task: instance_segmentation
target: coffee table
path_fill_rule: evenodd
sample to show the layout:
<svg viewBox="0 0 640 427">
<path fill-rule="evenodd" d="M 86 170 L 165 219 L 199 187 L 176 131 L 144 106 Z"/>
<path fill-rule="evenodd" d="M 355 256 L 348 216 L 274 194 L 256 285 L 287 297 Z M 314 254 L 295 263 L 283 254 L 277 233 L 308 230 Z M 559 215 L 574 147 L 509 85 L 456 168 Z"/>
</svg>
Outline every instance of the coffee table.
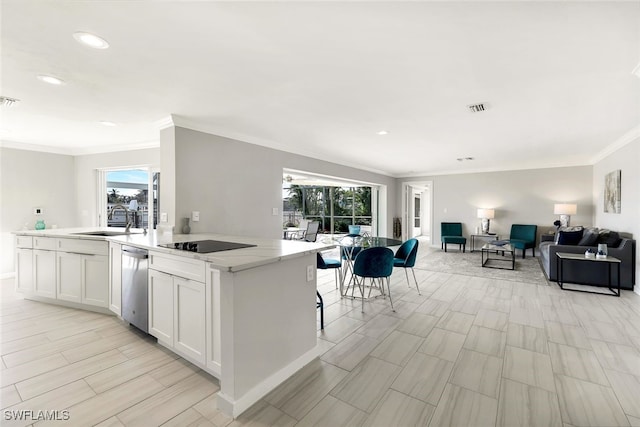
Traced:
<svg viewBox="0 0 640 427">
<path fill-rule="evenodd" d="M 486 243 L 481 247 L 482 257 L 482 267 L 491 268 L 511 270 L 515 270 L 515 255 L 514 248 L 509 244 L 499 245 L 495 245 L 491 243 Z M 511 263 L 511 267 L 504 267 L 500 265 L 506 263 Z"/>
<path fill-rule="evenodd" d="M 499 235 L 495 234 L 471 234 L 470 238 L 471 242 L 470 248 L 470 252 L 474 252 L 475 250 L 475 241 L 481 239 L 495 240 L 499 240 L 500 239 Z"/>
</svg>

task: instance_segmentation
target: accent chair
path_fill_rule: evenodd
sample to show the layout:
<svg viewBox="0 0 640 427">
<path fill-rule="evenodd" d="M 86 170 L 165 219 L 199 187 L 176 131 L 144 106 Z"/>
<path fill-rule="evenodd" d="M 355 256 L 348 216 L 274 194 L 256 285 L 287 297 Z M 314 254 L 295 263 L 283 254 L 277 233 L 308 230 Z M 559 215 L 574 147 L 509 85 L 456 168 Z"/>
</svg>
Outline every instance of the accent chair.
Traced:
<svg viewBox="0 0 640 427">
<path fill-rule="evenodd" d="M 458 244 L 463 253 L 466 251 L 466 238 L 462 234 L 462 223 L 442 222 L 441 225 L 441 248 L 447 253 L 447 244 Z"/>
<path fill-rule="evenodd" d="M 514 249 L 522 249 L 522 258 L 525 258 L 526 249 L 531 248 L 533 256 L 535 257 L 535 252 L 537 229 L 537 225 L 533 225 L 513 224 L 511 227 L 509 242 Z"/>
</svg>

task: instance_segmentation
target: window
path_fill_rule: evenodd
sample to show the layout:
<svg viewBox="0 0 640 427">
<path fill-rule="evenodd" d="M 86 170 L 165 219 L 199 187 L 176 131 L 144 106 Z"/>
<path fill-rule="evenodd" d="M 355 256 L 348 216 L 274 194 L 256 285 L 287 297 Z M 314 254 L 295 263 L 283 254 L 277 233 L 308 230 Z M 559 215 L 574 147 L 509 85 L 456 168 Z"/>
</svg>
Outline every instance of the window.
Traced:
<svg viewBox="0 0 640 427">
<path fill-rule="evenodd" d="M 98 171 L 98 192 L 99 196 L 98 217 L 99 226 L 108 227 L 125 227 L 127 214 L 132 228 L 148 228 L 151 220 L 151 228 L 155 228 L 157 221 L 158 190 L 157 186 L 159 174 L 150 172 L 149 168 L 142 167 L 123 169 L 104 169 Z M 151 187 L 153 192 L 148 192 Z"/>
<path fill-rule="evenodd" d="M 372 203 L 372 187 L 359 186 L 355 187 L 311 186 L 293 185 L 285 184 L 283 191 L 283 202 L 284 226 L 296 226 L 303 219 L 320 221 L 320 232 L 337 234 L 348 233 L 348 225 L 364 225 L 373 226 Z"/>
</svg>

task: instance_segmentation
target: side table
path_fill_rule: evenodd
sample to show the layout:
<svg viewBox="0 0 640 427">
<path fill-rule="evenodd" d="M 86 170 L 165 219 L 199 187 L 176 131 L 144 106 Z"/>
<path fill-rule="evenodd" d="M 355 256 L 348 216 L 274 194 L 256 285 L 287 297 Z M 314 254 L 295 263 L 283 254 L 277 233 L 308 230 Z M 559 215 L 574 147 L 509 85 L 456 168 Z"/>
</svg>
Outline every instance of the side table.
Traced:
<svg viewBox="0 0 640 427">
<path fill-rule="evenodd" d="M 478 239 L 499 240 L 499 235 L 495 234 L 471 234 L 470 239 L 471 244 L 470 245 L 470 252 L 474 252 L 475 246 L 475 240 Z"/>
<path fill-rule="evenodd" d="M 560 252 L 556 254 L 557 278 L 557 283 L 562 290 L 576 291 L 581 292 L 615 296 L 620 297 L 620 270 L 621 260 L 611 256 L 602 259 L 594 258 L 587 258 L 582 254 L 564 253 Z M 608 282 L 606 286 L 612 293 L 606 293 L 577 289 L 565 288 L 564 285 L 565 284 L 563 274 L 564 264 L 567 262 L 584 262 L 601 264 L 604 268 L 608 268 Z M 612 287 L 611 278 L 613 265 L 617 266 L 617 293 Z M 589 287 L 594 285 L 585 285 Z"/>
</svg>

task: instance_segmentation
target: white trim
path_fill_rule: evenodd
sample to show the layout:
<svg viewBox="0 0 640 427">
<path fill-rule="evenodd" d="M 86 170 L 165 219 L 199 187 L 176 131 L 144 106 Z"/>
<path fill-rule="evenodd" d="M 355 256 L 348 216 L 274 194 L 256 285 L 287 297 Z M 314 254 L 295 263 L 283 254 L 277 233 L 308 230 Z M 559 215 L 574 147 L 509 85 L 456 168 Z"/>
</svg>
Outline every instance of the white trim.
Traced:
<svg viewBox="0 0 640 427">
<path fill-rule="evenodd" d="M 0 141 L 0 147 L 31 151 L 43 152 L 74 156 L 96 154 L 114 152 L 139 150 L 143 149 L 158 148 L 160 145 L 159 140 L 148 141 L 123 144 L 112 144 L 103 146 L 75 148 L 71 147 L 56 147 L 10 141 Z"/>
<path fill-rule="evenodd" d="M 10 279 L 11 278 L 15 278 L 16 275 L 15 272 L 7 272 L 9 273 L 4 273 L 0 274 L 0 280 Z"/>
<path fill-rule="evenodd" d="M 626 133 L 621 137 L 613 143 L 608 146 L 597 154 L 591 159 L 591 164 L 595 164 L 623 147 L 629 143 L 639 138 L 640 138 L 640 124 Z"/>
<path fill-rule="evenodd" d="M 248 391 L 241 397 L 235 400 L 221 391 L 218 393 L 217 402 L 218 409 L 234 418 L 237 417 L 271 391 L 322 354 L 317 344 L 315 347 L 264 380 Z"/>
</svg>

